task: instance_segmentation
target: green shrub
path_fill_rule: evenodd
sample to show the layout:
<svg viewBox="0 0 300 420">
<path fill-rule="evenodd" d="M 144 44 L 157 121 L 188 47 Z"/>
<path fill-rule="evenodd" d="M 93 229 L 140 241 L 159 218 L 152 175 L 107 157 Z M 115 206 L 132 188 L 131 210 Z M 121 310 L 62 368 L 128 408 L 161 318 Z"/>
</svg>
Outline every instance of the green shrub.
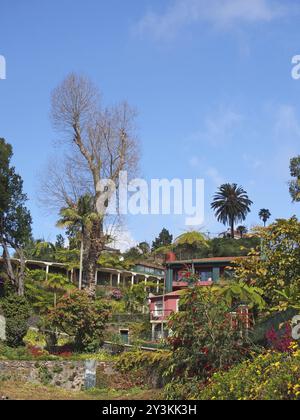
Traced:
<svg viewBox="0 0 300 420">
<path fill-rule="evenodd" d="M 7 318 L 6 321 L 6 341 L 9 346 L 15 348 L 24 345 L 23 339 L 26 335 L 28 329 L 28 325 L 26 320 L 17 318 L 16 316 L 15 318 Z"/>
<path fill-rule="evenodd" d="M 123 373 L 127 373 L 133 370 L 142 368 L 149 369 L 159 369 L 164 370 L 168 364 L 170 357 L 170 352 L 166 351 L 146 352 L 148 351 L 134 351 L 125 353 L 124 353 L 118 357 L 117 363 L 116 365 L 117 369 Z"/>
<path fill-rule="evenodd" d="M 24 345 L 23 340 L 28 330 L 28 320 L 30 316 L 30 307 L 27 301 L 24 297 L 18 296 L 14 294 L 11 294 L 1 301 L 1 305 L 4 315 L 6 319 L 6 341 L 9 346 L 14 347 L 18 347 Z"/>
<path fill-rule="evenodd" d="M 85 292 L 76 291 L 69 296 L 63 296 L 57 305 L 57 307 L 50 311 L 44 321 L 44 326 L 46 330 L 53 331 L 57 331 L 65 334 L 70 337 L 74 337 L 74 350 L 80 352 L 92 352 L 96 351 L 102 346 L 104 341 L 103 336 L 104 330 L 108 319 L 109 307 L 98 300 L 92 301 Z"/>
<path fill-rule="evenodd" d="M 139 351 L 135 351 L 124 353 L 118 357 L 116 364 L 116 369 L 122 373 L 128 375 L 135 375 L 139 373 L 146 383 L 153 386 L 154 382 L 156 385 L 154 386 L 159 386 L 163 385 L 164 381 L 164 374 L 168 367 L 170 362 L 170 352 L 166 351 L 159 351 L 153 352 L 141 351 L 137 350 Z"/>
<path fill-rule="evenodd" d="M 209 383 L 202 391 L 194 391 L 193 395 L 189 395 L 189 397 L 204 400 L 300 400 L 300 351 L 298 350 L 291 354 L 286 353 L 268 352 L 255 358 L 252 360 L 243 362 L 227 372 L 223 373 L 221 372 L 214 374 Z"/>
</svg>

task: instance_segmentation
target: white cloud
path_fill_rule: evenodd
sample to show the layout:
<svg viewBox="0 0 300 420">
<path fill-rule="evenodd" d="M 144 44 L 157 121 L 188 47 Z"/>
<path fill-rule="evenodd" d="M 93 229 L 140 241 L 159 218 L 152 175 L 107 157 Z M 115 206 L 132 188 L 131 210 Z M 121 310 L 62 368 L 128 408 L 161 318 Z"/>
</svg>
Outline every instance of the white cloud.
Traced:
<svg viewBox="0 0 300 420">
<path fill-rule="evenodd" d="M 244 153 L 242 157 L 248 167 L 254 170 L 256 170 L 263 166 L 263 164 L 262 160 L 254 156 L 252 156 L 246 153 Z"/>
<path fill-rule="evenodd" d="M 277 112 L 277 121 L 275 125 L 275 133 L 279 138 L 284 139 L 290 138 L 292 139 L 296 137 L 299 138 L 300 136 L 300 124 L 294 107 L 290 105 L 281 105 Z"/>
<path fill-rule="evenodd" d="M 123 227 L 117 227 L 113 226 L 108 228 L 107 231 L 114 238 L 110 246 L 123 252 L 127 251 L 128 249 L 137 245 L 137 241 L 134 238 L 132 234 L 127 228 Z"/>
<path fill-rule="evenodd" d="M 189 161 L 189 165 L 193 168 L 198 168 L 200 165 L 200 161 L 198 157 L 196 156 L 194 156 L 190 158 Z"/>
<path fill-rule="evenodd" d="M 201 22 L 207 22 L 218 27 L 227 27 L 239 22 L 244 23 L 269 22 L 284 15 L 288 11 L 284 6 L 276 0 L 174 0 L 169 7 L 164 13 L 160 14 L 153 12 L 148 12 L 138 23 L 137 28 L 140 33 L 150 33 L 158 40 L 174 36 L 183 27 Z"/>
<path fill-rule="evenodd" d="M 209 177 L 215 186 L 218 187 L 226 182 L 219 172 L 217 168 L 211 167 L 209 167 L 206 171 L 206 176 Z"/>
<path fill-rule="evenodd" d="M 205 118 L 203 128 L 199 130 L 190 136 L 188 140 L 192 142 L 204 142 L 211 145 L 215 146 L 227 141 L 233 134 L 235 129 L 239 126 L 243 119 L 243 116 L 231 109 L 225 109 L 223 106 L 217 112 L 216 110 L 214 115 L 210 115 Z"/>
</svg>

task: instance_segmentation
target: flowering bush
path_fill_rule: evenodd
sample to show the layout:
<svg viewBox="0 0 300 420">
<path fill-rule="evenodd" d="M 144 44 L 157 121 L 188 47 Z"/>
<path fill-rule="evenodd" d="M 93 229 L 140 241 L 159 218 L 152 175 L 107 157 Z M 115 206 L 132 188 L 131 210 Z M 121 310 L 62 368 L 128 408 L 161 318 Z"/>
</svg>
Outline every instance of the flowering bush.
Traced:
<svg viewBox="0 0 300 420">
<path fill-rule="evenodd" d="M 120 301 L 122 299 L 123 295 L 120 289 L 114 289 L 111 294 L 112 299 L 114 299 L 118 301 Z"/>
<path fill-rule="evenodd" d="M 227 372 L 219 372 L 214 374 L 205 388 L 202 386 L 203 390 L 189 397 L 204 400 L 300 400 L 300 351 L 296 343 L 289 353 L 283 353 L 270 351 L 255 358 L 244 362 L 236 366 Z"/>
<path fill-rule="evenodd" d="M 284 327 L 279 331 L 276 331 L 273 326 L 266 334 L 266 338 L 269 346 L 272 350 L 275 350 L 279 352 L 291 352 L 291 345 L 293 341 L 292 336 L 292 329 L 289 323 L 286 323 Z"/>
</svg>

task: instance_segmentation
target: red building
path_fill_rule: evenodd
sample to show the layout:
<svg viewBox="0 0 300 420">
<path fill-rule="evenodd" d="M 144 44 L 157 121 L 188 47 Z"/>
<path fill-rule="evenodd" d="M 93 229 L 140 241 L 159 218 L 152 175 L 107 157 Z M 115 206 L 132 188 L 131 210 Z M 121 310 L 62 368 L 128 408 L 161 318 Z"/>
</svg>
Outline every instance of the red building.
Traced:
<svg viewBox="0 0 300 420">
<path fill-rule="evenodd" d="M 178 311 L 180 298 L 189 285 L 188 278 L 191 274 L 200 280 L 195 285 L 200 287 L 209 286 L 218 283 L 221 278 L 225 279 L 233 276 L 232 268 L 235 257 L 217 257 L 215 258 L 209 258 L 180 261 L 172 258 L 166 262 L 166 294 L 158 296 L 149 296 L 149 302 L 150 316 L 152 327 L 152 339 L 155 340 L 166 337 L 167 333 L 166 328 L 168 319 L 171 314 Z"/>
</svg>

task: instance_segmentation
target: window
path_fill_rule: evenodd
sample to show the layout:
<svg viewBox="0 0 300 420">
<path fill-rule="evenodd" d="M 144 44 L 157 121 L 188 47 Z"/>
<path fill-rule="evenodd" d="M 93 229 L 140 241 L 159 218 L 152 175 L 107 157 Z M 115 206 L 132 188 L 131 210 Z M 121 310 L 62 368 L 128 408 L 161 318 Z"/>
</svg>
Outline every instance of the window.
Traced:
<svg viewBox="0 0 300 420">
<path fill-rule="evenodd" d="M 201 281 L 205 282 L 208 281 L 212 281 L 213 279 L 213 272 L 211 271 L 205 271 L 201 273 Z"/>
<path fill-rule="evenodd" d="M 154 315 L 155 317 L 159 317 L 163 316 L 163 303 L 162 301 L 158 301 L 157 303 L 156 301 L 154 308 L 155 308 L 154 311 Z"/>
</svg>

